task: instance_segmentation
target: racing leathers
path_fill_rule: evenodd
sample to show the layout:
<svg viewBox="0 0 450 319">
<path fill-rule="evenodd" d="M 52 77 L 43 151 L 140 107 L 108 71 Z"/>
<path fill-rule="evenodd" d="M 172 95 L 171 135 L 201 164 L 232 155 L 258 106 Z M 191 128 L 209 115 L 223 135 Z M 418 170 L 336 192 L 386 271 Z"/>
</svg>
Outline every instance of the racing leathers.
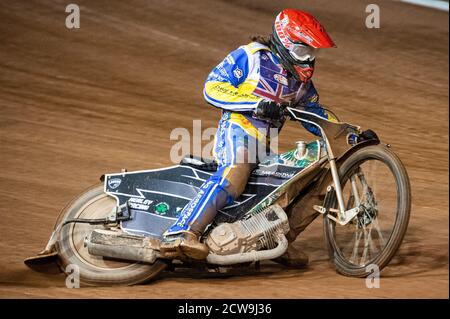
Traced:
<svg viewBox="0 0 450 319">
<path fill-rule="evenodd" d="M 217 211 L 230 204 L 242 194 L 251 172 L 264 156 L 272 155 L 270 148 L 270 135 L 277 134 L 283 125 L 284 120 L 276 121 L 266 121 L 254 117 L 254 111 L 261 100 L 273 101 L 278 103 L 289 102 L 293 105 L 300 105 L 309 111 L 329 119 L 328 113 L 319 105 L 319 98 L 311 80 L 305 83 L 296 81 L 282 66 L 277 56 L 272 53 L 269 47 L 257 42 L 252 42 L 237 49 L 229 54 L 208 76 L 204 86 L 204 98 L 210 104 L 222 110 L 222 115 L 215 138 L 214 156 L 218 164 L 218 170 L 200 188 L 196 196 L 182 210 L 178 219 L 165 233 L 166 238 L 182 233 L 187 232 L 200 236 L 216 215 Z M 319 136 L 320 132 L 316 126 L 304 123 L 305 128 L 312 133 Z M 206 257 L 207 250 L 190 258 L 202 259 Z M 259 152 L 262 148 L 266 152 Z"/>
</svg>

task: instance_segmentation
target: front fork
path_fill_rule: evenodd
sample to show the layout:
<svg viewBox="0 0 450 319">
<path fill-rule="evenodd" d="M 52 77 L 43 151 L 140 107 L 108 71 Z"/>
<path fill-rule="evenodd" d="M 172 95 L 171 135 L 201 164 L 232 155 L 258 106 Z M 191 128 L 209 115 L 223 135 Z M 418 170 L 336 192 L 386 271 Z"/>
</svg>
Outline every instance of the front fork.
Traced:
<svg viewBox="0 0 450 319">
<path fill-rule="evenodd" d="M 338 202 L 338 209 L 330 208 L 325 206 L 329 206 L 332 204 L 329 200 L 324 202 L 328 202 L 330 204 L 322 206 L 314 205 L 313 209 L 322 214 L 327 214 L 328 217 L 336 222 L 341 225 L 345 225 L 349 222 L 360 212 L 359 206 L 359 196 L 357 190 L 356 181 L 353 175 L 351 179 L 353 194 L 355 198 L 355 207 L 347 210 L 345 206 L 343 196 L 342 189 L 335 158 L 332 151 L 327 138 L 324 139 L 328 155 L 328 160 L 330 167 L 334 188 L 330 186 L 327 189 L 327 196 L 329 197 L 331 192 L 335 192 L 335 195 Z M 335 212 L 337 216 L 337 218 L 327 213 L 330 211 Z"/>
</svg>

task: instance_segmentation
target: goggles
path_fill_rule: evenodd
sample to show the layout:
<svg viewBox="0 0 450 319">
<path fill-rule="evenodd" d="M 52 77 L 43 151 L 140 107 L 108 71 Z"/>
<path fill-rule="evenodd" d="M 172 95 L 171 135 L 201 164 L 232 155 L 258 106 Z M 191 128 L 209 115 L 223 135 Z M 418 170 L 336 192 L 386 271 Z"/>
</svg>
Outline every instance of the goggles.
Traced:
<svg viewBox="0 0 450 319">
<path fill-rule="evenodd" d="M 314 60 L 318 50 L 310 46 L 308 46 L 304 44 L 293 43 L 291 48 L 289 51 L 290 54 L 295 60 L 303 62 L 310 62 Z"/>
</svg>

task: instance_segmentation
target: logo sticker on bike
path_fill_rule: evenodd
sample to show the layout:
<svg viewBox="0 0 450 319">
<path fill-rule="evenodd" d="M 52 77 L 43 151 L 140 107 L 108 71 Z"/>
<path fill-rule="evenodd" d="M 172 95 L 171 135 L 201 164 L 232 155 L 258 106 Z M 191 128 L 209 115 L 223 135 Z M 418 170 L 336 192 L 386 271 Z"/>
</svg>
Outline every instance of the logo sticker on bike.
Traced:
<svg viewBox="0 0 450 319">
<path fill-rule="evenodd" d="M 119 187 L 122 181 L 120 178 L 115 178 L 108 180 L 108 185 L 111 189 L 115 189 Z"/>
<path fill-rule="evenodd" d="M 183 207 L 176 207 L 176 212 L 175 216 L 178 218 L 180 216 L 181 210 L 182 212 Z"/>
<path fill-rule="evenodd" d="M 170 206 L 165 202 L 161 202 L 157 204 L 156 204 L 154 208 L 154 212 L 159 215 L 166 215 L 170 208 Z"/>
</svg>

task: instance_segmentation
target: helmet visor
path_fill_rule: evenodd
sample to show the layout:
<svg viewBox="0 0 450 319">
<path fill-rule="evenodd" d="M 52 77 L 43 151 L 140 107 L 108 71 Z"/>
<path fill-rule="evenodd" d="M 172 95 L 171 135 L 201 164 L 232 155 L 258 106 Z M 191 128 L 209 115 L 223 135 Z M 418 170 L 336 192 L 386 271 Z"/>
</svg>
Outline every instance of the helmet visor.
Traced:
<svg viewBox="0 0 450 319">
<path fill-rule="evenodd" d="M 302 62 L 312 61 L 314 60 L 318 50 L 310 46 L 308 46 L 304 44 L 300 44 L 294 43 L 289 52 L 292 57 L 297 61 Z"/>
</svg>

